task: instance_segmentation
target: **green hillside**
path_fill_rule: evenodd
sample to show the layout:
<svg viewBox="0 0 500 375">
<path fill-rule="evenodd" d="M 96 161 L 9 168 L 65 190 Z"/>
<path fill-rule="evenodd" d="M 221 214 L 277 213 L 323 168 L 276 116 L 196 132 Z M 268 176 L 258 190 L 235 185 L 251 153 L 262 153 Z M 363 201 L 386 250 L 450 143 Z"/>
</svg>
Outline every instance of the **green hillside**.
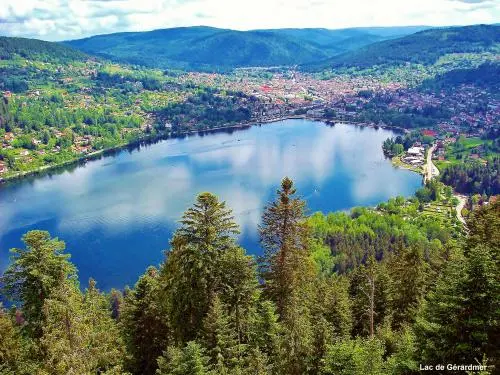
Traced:
<svg viewBox="0 0 500 375">
<path fill-rule="evenodd" d="M 500 90 L 500 62 L 486 62 L 477 67 L 462 69 L 457 69 L 441 74 L 440 74 L 433 78 L 425 80 L 422 84 L 422 88 L 454 90 L 458 86 L 464 84 L 474 85 L 480 87 L 493 89 L 498 93 Z"/>
<path fill-rule="evenodd" d="M 190 69 L 225 70 L 237 67 L 260 66 L 294 65 L 322 61 L 333 56 L 379 41 L 407 34 L 416 31 L 415 27 L 383 28 L 359 28 L 332 30 L 318 28 L 306 29 L 279 29 L 240 31 L 199 26 L 195 27 L 183 27 L 142 32 L 133 32 L 102 35 L 65 42 L 66 44 L 88 53 L 104 56 L 118 61 L 162 68 L 172 67 Z"/>
<path fill-rule="evenodd" d="M 80 51 L 61 44 L 48 42 L 40 40 L 23 38 L 5 37 L 0 37 L 0 60 L 9 60 L 18 57 L 46 62 L 65 62 L 86 60 L 88 56 Z"/>
<path fill-rule="evenodd" d="M 108 149 L 124 146 L 142 140 L 194 130 L 204 130 L 225 125 L 248 121 L 253 113 L 262 113 L 258 102 L 239 92 L 224 90 L 223 94 L 217 89 L 182 80 L 173 74 L 166 74 L 161 70 L 113 63 L 97 57 L 91 57 L 62 44 L 26 39 L 5 37 L 0 39 L 0 161 L 1 168 L 0 181 L 20 177 L 50 167 L 61 166 L 83 158 L 92 157 Z"/>
<path fill-rule="evenodd" d="M 320 62 L 303 66 L 307 70 L 318 70 L 347 67 L 368 68 L 379 65 L 399 65 L 407 63 L 415 63 L 427 65 L 434 64 L 441 57 L 449 54 L 466 53 L 500 52 L 500 27 L 492 25 L 476 25 L 462 27 L 440 28 L 425 30 L 401 38 L 375 43 L 351 52 L 345 53 Z"/>
</svg>

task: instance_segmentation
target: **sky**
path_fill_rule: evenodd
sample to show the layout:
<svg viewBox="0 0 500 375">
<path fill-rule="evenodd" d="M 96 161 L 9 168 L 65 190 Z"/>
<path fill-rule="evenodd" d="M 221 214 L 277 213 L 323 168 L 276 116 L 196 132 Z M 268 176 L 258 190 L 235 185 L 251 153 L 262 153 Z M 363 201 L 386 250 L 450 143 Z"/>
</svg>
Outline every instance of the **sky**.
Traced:
<svg viewBox="0 0 500 375">
<path fill-rule="evenodd" d="M 434 26 L 465 25 L 483 23 L 500 23 L 500 0 L 285 0 L 22 0 L 0 0 L 0 35 L 27 37 L 53 41 L 75 39 L 93 35 L 125 31 L 142 31 L 181 26 L 203 25 L 240 30 L 292 27 L 296 28 L 317 27 L 335 29 L 348 27 L 425 25 Z"/>
</svg>

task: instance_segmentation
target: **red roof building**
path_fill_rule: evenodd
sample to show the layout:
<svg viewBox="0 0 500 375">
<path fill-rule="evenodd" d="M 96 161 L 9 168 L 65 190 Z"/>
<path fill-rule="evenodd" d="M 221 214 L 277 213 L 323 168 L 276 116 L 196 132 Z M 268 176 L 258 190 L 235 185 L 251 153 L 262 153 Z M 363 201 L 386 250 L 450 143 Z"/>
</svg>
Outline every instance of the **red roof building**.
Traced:
<svg viewBox="0 0 500 375">
<path fill-rule="evenodd" d="M 437 132 L 432 130 L 422 130 L 422 135 L 426 136 L 430 136 L 433 137 L 437 136 Z"/>
</svg>

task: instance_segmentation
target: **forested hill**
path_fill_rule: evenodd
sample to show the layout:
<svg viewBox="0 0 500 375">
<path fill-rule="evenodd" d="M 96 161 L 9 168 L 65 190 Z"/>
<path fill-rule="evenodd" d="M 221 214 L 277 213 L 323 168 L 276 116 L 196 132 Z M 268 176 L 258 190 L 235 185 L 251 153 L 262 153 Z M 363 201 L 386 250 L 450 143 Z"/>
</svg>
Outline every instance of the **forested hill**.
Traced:
<svg viewBox="0 0 500 375">
<path fill-rule="evenodd" d="M 82 52 L 68 46 L 62 45 L 58 43 L 48 42 L 42 40 L 13 37 L 4 37 L 0 36 L 0 60 L 11 60 L 17 56 L 31 60 L 36 60 L 44 62 L 61 63 L 73 61 L 85 60 L 89 58 L 89 56 Z"/>
<path fill-rule="evenodd" d="M 345 67 L 368 68 L 378 65 L 398 65 L 406 63 L 417 63 L 427 65 L 433 64 L 441 57 L 448 54 L 463 53 L 500 52 L 500 26 L 494 25 L 476 25 L 460 27 L 438 28 L 421 31 L 401 38 L 374 43 L 354 51 L 345 53 L 324 61 L 312 64 L 304 65 L 305 70 L 319 70 Z"/>
<path fill-rule="evenodd" d="M 500 93 L 500 62 L 486 62 L 477 67 L 460 69 L 456 69 L 436 76 L 430 79 L 425 80 L 422 85 L 422 88 L 454 90 L 458 85 L 467 84 L 472 84 L 479 87 L 490 88 Z"/>
<path fill-rule="evenodd" d="M 146 32 L 129 32 L 95 36 L 83 39 L 63 42 L 88 53 L 101 55 L 119 61 L 163 68 L 172 67 L 191 69 L 223 70 L 237 67 L 291 65 L 307 63 L 328 58 L 375 42 L 409 34 L 425 27 L 369 28 L 358 28 L 334 30 L 317 28 L 305 29 L 282 29 L 239 31 L 201 26 L 163 29 Z"/>
</svg>

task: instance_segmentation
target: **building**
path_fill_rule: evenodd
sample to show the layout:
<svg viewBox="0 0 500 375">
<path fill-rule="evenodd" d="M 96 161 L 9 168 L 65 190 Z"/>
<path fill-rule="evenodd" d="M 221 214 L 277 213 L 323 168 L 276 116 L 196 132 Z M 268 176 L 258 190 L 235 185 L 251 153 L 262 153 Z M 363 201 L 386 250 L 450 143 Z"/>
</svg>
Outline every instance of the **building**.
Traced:
<svg viewBox="0 0 500 375">
<path fill-rule="evenodd" d="M 437 132 L 433 130 L 422 130 L 422 135 L 426 136 L 435 137 L 437 136 Z"/>
<path fill-rule="evenodd" d="M 7 172 L 8 169 L 6 163 L 4 161 L 0 161 L 0 174 Z"/>
<path fill-rule="evenodd" d="M 408 149 L 407 153 L 408 155 L 417 156 L 423 156 L 423 147 L 412 147 Z"/>
</svg>

